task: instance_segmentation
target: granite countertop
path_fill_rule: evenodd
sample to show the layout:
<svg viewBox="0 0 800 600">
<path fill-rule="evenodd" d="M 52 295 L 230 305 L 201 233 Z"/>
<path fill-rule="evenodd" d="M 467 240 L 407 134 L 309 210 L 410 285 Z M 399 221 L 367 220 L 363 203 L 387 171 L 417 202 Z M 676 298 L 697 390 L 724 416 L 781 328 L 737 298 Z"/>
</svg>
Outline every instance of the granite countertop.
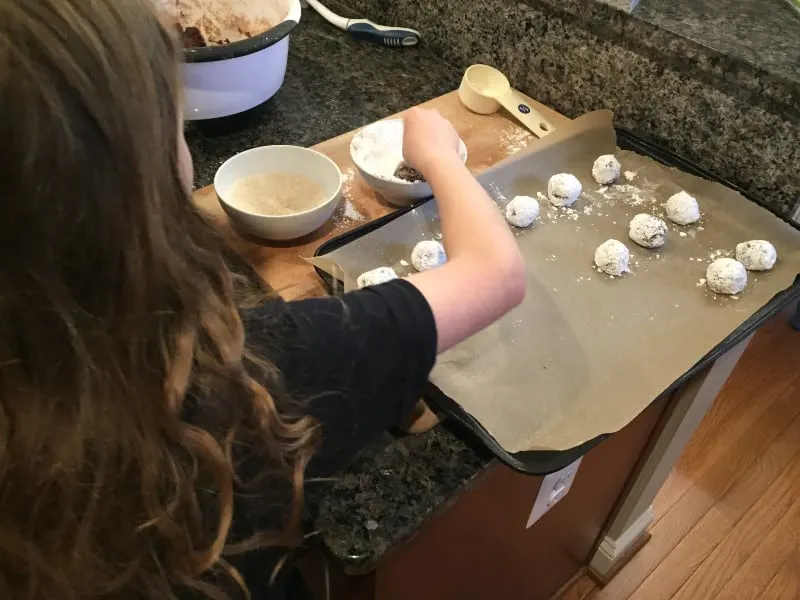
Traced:
<svg viewBox="0 0 800 600">
<path fill-rule="evenodd" d="M 455 89 L 462 74 L 423 49 L 393 50 L 351 40 L 349 36 L 327 25 L 312 11 L 306 10 L 291 42 L 286 82 L 275 98 L 257 111 L 213 129 L 239 127 L 239 131 L 210 135 L 207 126 L 187 125 L 186 137 L 194 157 L 197 187 L 210 184 L 219 165 L 233 154 L 255 146 L 270 144 L 312 145 Z M 311 496 L 319 496 L 314 525 L 334 557 L 342 561 L 350 573 L 362 573 L 373 569 L 384 551 L 413 535 L 423 520 L 476 476 L 492 461 L 487 451 L 470 447 L 442 425 L 423 435 L 396 438 L 387 433 L 360 456 L 333 484 L 325 484 L 324 492 Z"/>
<path fill-rule="evenodd" d="M 800 14 L 784 0 L 641 0 L 632 13 L 634 17 L 688 38 L 728 56 L 737 57 L 757 68 L 800 85 Z"/>
<path fill-rule="evenodd" d="M 625 48 L 704 81 L 735 97 L 746 98 L 748 103 L 796 115 L 800 109 L 800 15 L 784 0 L 639 0 L 631 11 L 619 9 L 618 4 L 625 0 L 523 0 L 526 4 L 545 8 L 549 16 L 568 15 L 579 23 L 582 29 L 621 48 Z M 346 0 L 352 2 L 368 2 L 376 0 Z"/>
</svg>

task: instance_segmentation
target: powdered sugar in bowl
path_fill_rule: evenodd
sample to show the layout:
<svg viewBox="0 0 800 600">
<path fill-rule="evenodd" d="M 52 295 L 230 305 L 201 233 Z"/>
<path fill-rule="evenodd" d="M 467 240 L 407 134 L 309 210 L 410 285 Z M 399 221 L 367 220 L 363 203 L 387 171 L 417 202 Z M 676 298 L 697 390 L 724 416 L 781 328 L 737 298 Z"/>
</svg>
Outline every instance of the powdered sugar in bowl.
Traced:
<svg viewBox="0 0 800 600">
<path fill-rule="evenodd" d="M 403 160 L 402 150 L 403 138 L 403 119 L 389 119 L 368 125 L 355 135 L 350 146 L 350 152 L 353 163 L 366 182 L 390 203 L 399 206 L 407 206 L 415 201 L 432 196 L 432 191 L 428 183 L 423 181 L 409 182 L 395 176 L 395 172 Z M 465 164 L 467 157 L 467 149 L 462 140 L 459 149 L 459 155 Z"/>
</svg>

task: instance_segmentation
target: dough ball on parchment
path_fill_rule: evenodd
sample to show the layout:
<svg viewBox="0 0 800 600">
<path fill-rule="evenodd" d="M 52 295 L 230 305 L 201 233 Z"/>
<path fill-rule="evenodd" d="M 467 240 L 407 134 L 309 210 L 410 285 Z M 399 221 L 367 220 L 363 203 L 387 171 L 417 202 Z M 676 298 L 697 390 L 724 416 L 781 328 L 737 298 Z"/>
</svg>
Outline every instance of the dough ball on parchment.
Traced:
<svg viewBox="0 0 800 600">
<path fill-rule="evenodd" d="M 566 173 L 561 173 L 552 176 L 548 183 L 548 196 L 552 204 L 557 207 L 566 207 L 570 206 L 577 200 L 580 195 L 582 190 L 582 186 L 580 182 L 574 175 Z"/>
<path fill-rule="evenodd" d="M 752 271 L 767 271 L 773 268 L 777 259 L 777 252 L 773 244 L 765 240 L 751 240 L 746 242 L 741 243 L 736 246 L 736 259 L 743 264 L 746 269 Z"/>
<path fill-rule="evenodd" d="M 667 201 L 665 205 L 667 215 L 670 220 L 679 225 L 688 225 L 697 222 L 701 217 L 698 203 L 696 199 L 684 191 L 682 191 L 671 196 Z"/>
<path fill-rule="evenodd" d="M 380 267 L 361 274 L 357 279 L 357 285 L 359 289 L 370 286 L 378 285 L 398 278 L 398 276 L 394 269 L 390 267 Z"/>
<path fill-rule="evenodd" d="M 515 196 L 506 206 L 505 216 L 508 223 L 519 228 L 525 228 L 530 226 L 539 216 L 540 208 L 538 201 L 530 196 Z"/>
<path fill-rule="evenodd" d="M 743 291 L 747 284 L 747 272 L 743 264 L 731 258 L 720 258 L 715 260 L 708 266 L 706 274 L 706 280 L 708 288 L 712 291 L 718 294 L 734 295 Z"/>
<path fill-rule="evenodd" d="M 595 252 L 594 261 L 597 267 L 603 272 L 609 275 L 616 276 L 620 276 L 629 271 L 629 264 L 630 254 L 628 248 L 620 241 L 613 239 L 609 239 L 598 247 Z"/>
<path fill-rule="evenodd" d="M 599 156 L 595 161 L 592 170 L 592 175 L 596 182 L 602 185 L 609 185 L 613 183 L 619 178 L 621 171 L 621 164 L 613 154 Z"/>
<path fill-rule="evenodd" d="M 411 258 L 412 264 L 417 271 L 422 272 L 439 266 L 445 263 L 447 259 L 443 245 L 437 241 L 425 240 L 417 244 L 412 251 Z"/>
<path fill-rule="evenodd" d="M 642 247 L 653 249 L 663 246 L 666 240 L 667 234 L 667 226 L 663 220 L 650 214 L 645 213 L 641 213 L 634 216 L 629 225 L 629 238 Z"/>
</svg>

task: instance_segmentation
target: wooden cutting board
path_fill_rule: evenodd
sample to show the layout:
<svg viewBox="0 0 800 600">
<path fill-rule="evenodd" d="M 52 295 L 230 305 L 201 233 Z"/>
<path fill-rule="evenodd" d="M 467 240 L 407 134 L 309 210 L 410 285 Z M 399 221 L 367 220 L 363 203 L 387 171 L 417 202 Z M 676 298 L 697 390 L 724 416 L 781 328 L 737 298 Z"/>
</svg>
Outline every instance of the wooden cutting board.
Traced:
<svg viewBox="0 0 800 600">
<path fill-rule="evenodd" d="M 319 246 L 330 239 L 397 209 L 382 199 L 360 178 L 350 158 L 349 147 L 356 130 L 318 144 L 314 148 L 330 157 L 340 167 L 344 178 L 341 201 L 333 216 L 322 228 L 306 237 L 286 243 L 268 242 L 235 232 L 218 202 L 212 185 L 195 191 L 195 200 L 199 207 L 211 217 L 235 249 L 250 262 L 269 285 L 287 299 L 325 295 L 326 291 L 314 268 L 302 259 L 311 257 Z M 472 172 L 477 174 L 529 144 L 535 139 L 530 133 L 518 126 L 511 116 L 502 111 L 492 115 L 479 115 L 469 112 L 459 101 L 457 92 L 451 92 L 423 104 L 424 107 L 436 109 L 452 122 L 467 146 L 469 155 L 467 165 Z M 530 99 L 532 106 L 557 127 L 568 118 Z"/>
</svg>

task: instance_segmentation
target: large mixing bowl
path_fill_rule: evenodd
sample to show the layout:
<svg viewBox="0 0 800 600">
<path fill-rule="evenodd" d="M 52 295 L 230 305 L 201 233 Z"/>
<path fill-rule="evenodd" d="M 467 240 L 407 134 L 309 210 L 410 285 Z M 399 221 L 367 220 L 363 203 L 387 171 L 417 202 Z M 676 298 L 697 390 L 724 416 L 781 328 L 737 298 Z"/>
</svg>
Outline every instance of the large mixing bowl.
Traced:
<svg viewBox="0 0 800 600">
<path fill-rule="evenodd" d="M 201 120 L 225 117 L 243 112 L 262 104 L 278 91 L 284 82 L 289 48 L 289 35 L 299 22 L 301 14 L 300 0 L 156 0 L 171 19 L 185 27 L 197 27 L 208 40 L 217 42 L 203 47 L 185 48 L 184 82 L 185 86 L 184 117 L 188 120 Z"/>
</svg>

